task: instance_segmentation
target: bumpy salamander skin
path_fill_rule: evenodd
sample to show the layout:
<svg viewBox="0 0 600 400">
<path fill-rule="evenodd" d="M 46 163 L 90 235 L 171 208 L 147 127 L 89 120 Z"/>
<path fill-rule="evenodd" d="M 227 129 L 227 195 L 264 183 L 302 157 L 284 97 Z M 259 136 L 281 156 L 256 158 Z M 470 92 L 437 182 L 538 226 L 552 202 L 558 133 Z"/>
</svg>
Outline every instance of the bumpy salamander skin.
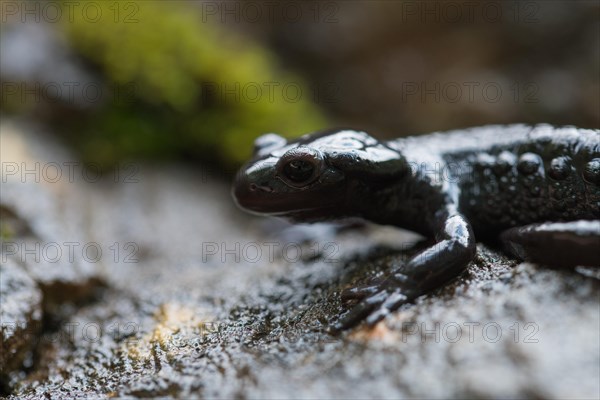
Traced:
<svg viewBox="0 0 600 400">
<path fill-rule="evenodd" d="M 508 126 L 490 126 L 381 142 L 361 131 L 342 129 L 313 133 L 290 143 L 274 133 L 257 138 L 254 158 L 237 174 L 232 195 L 239 206 L 253 213 L 282 216 L 296 221 L 307 222 L 352 217 L 360 217 L 380 224 L 395 225 L 436 239 L 436 243 L 390 274 L 389 279 L 372 286 L 350 290 L 351 296 L 363 300 L 337 323 L 335 329 L 347 329 L 365 320 L 371 326 L 403 304 L 441 285 L 460 274 L 475 256 L 475 237 L 481 240 L 501 237 L 510 253 L 520 258 L 563 266 L 580 265 L 600 265 L 600 185 L 600 131 L 565 127 L 512 125 Z"/>
</svg>

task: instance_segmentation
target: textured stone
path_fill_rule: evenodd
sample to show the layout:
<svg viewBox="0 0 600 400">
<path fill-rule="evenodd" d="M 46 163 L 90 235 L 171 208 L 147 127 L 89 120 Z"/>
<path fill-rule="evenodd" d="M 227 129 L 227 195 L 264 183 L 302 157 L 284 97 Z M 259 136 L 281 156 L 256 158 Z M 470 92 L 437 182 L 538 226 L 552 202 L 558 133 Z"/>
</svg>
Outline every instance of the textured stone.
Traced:
<svg viewBox="0 0 600 400">
<path fill-rule="evenodd" d="M 41 293 L 36 284 L 18 265 L 8 258 L 0 262 L 0 326 L 1 332 L 0 341 L 0 376 L 4 386 L 17 377 L 9 375 L 22 368 L 24 362 L 31 366 L 32 360 L 32 352 L 41 327 L 41 320 L 42 316 L 41 303 L 42 298 Z"/>
<path fill-rule="evenodd" d="M 84 221 L 86 217 L 80 185 L 76 184 L 75 172 L 69 176 L 68 162 L 75 162 L 65 150 L 44 138 L 26 130 L 22 131 L 14 125 L 3 123 L 1 127 L 2 133 L 2 158 L 3 162 L 0 204 L 3 238 L 2 250 L 4 259 L 9 258 L 21 266 L 37 283 L 44 293 L 43 304 L 47 309 L 66 301 L 74 301 L 88 298 L 98 283 L 98 267 L 103 260 L 97 258 L 93 251 L 96 244 L 89 240 Z M 86 248 L 90 249 L 89 253 L 83 252 Z"/>
<path fill-rule="evenodd" d="M 598 398 L 600 366 L 600 284 L 596 270 L 560 271 L 515 261 L 480 243 L 477 257 L 466 272 L 450 284 L 398 310 L 371 330 L 361 327 L 336 337 L 328 334 L 326 328 L 351 306 L 340 303 L 341 290 L 385 274 L 392 264 L 403 262 L 415 251 L 416 236 L 394 228 L 369 226 L 339 231 L 314 227 L 286 229 L 237 211 L 230 200 L 228 183 L 179 167 L 157 169 L 140 166 L 138 183 L 87 184 L 78 202 L 88 216 L 86 230 L 96 243 L 136 243 L 135 262 L 104 262 L 99 273 L 106 285 L 95 301 L 77 307 L 40 338 L 39 358 L 25 379 L 10 389 L 12 398 L 134 396 L 197 398 L 436 398 L 469 397 Z M 258 259 L 242 250 L 251 244 L 260 246 L 264 252 Z M 267 251 L 267 243 L 275 243 L 273 257 Z"/>
</svg>

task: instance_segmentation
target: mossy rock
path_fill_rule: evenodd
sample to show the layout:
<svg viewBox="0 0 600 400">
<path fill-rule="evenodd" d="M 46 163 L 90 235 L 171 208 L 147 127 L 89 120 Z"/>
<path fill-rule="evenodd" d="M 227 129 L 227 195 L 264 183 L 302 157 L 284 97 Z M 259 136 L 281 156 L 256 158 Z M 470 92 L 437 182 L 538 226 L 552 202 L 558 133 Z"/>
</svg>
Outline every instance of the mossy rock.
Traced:
<svg viewBox="0 0 600 400">
<path fill-rule="evenodd" d="M 85 160 L 111 165 L 127 158 L 160 158 L 185 157 L 218 163 L 223 166 L 236 166 L 248 158 L 254 138 L 262 133 L 275 132 L 291 137 L 321 128 L 326 124 L 323 115 L 311 101 L 308 87 L 296 76 L 277 67 L 277 61 L 267 50 L 236 32 L 225 31 L 214 24 L 203 22 L 199 10 L 187 3 L 166 3 L 154 1 L 125 2 L 116 12 L 116 2 L 94 3 L 101 13 L 74 12 L 63 25 L 67 38 L 75 50 L 104 77 L 114 97 L 98 108 L 66 121 L 65 130 L 83 152 Z"/>
</svg>

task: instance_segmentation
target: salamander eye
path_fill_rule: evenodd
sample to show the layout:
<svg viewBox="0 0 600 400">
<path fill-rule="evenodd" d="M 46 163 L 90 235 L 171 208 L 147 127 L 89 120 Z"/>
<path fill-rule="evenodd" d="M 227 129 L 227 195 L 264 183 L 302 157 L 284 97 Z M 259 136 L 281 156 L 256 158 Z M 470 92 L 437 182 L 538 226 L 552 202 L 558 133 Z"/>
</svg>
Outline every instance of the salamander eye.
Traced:
<svg viewBox="0 0 600 400">
<path fill-rule="evenodd" d="M 292 186 L 298 187 L 307 185 L 313 182 L 320 175 L 324 163 L 322 155 L 319 151 L 307 147 L 301 146 L 290 150 L 283 155 L 279 161 L 277 168 L 279 176 L 286 182 Z"/>
<path fill-rule="evenodd" d="M 314 165 L 309 162 L 304 160 L 299 159 L 297 160 L 293 160 L 287 163 L 283 168 L 283 172 L 288 179 L 294 182 L 299 183 L 304 182 L 311 178 L 314 172 Z"/>
</svg>

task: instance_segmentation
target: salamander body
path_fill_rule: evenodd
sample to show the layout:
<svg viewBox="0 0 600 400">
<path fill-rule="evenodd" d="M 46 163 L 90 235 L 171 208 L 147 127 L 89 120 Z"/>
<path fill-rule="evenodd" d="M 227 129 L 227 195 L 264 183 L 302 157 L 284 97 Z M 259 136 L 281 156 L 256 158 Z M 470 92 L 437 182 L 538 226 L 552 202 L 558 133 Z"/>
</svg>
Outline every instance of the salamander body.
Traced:
<svg viewBox="0 0 600 400">
<path fill-rule="evenodd" d="M 302 222 L 358 217 L 381 224 L 395 225 L 436 239 L 436 244 L 420 253 L 380 284 L 355 289 L 354 296 L 363 300 L 339 324 L 338 328 L 348 328 L 365 319 L 372 325 L 401 305 L 448 281 L 464 270 L 475 254 L 475 239 L 501 238 L 508 251 L 519 258 L 561 266 L 600 265 L 600 131 L 567 127 L 511 125 L 507 126 L 491 126 L 384 141 L 380 141 L 361 131 L 342 129 L 313 133 L 289 142 L 274 133 L 256 139 L 254 157 L 237 175 L 233 189 L 234 199 L 241 208 L 254 213 L 279 216 Z"/>
</svg>

